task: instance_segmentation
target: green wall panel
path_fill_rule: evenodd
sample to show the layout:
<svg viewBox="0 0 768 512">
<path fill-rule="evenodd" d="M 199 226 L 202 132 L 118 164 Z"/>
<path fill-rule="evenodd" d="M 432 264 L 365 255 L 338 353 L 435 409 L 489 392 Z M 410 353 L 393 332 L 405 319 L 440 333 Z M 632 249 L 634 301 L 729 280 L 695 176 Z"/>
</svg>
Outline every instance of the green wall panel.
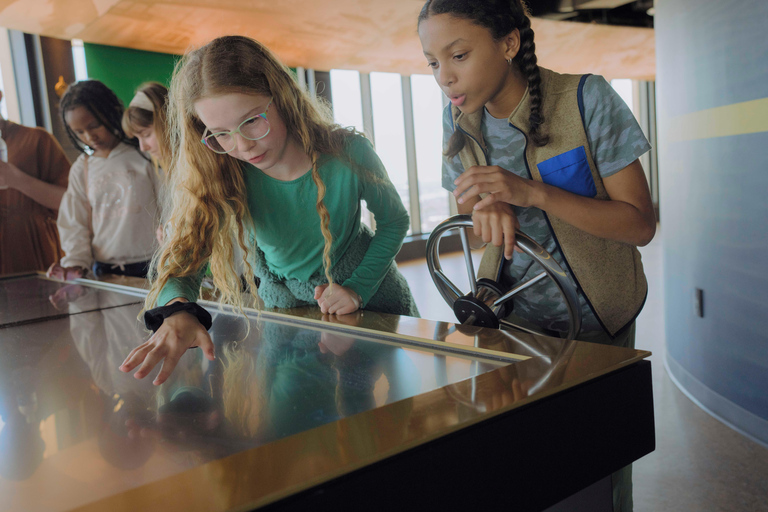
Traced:
<svg viewBox="0 0 768 512">
<path fill-rule="evenodd" d="M 127 107 L 139 85 L 148 81 L 156 81 L 169 86 L 174 66 L 179 56 L 117 47 L 85 43 L 84 47 L 88 74 L 90 78 L 101 81 L 114 91 Z"/>
</svg>

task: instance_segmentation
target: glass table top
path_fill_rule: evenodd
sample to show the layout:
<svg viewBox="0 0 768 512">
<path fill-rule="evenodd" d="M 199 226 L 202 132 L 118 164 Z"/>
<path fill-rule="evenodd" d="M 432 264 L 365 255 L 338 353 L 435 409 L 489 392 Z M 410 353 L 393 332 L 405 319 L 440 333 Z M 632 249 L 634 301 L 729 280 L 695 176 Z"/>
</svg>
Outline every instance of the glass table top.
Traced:
<svg viewBox="0 0 768 512">
<path fill-rule="evenodd" d="M 38 277 L 0 279 L 0 485 L 3 510 L 70 510 L 82 507 L 99 510 L 135 491 L 150 497 L 169 484 L 188 488 L 191 482 L 204 482 L 226 497 L 235 490 L 216 471 L 248 474 L 251 499 L 267 500 L 312 478 L 337 472 L 359 460 L 377 460 L 401 448 L 451 432 L 458 427 L 580 383 L 648 356 L 640 351 L 393 316 L 364 313 L 326 319 L 317 310 L 293 311 L 292 316 L 273 312 L 249 312 L 247 317 L 206 305 L 213 317 L 212 335 L 217 359 L 208 362 L 199 349 L 189 349 L 164 385 L 151 384 L 160 367 L 142 381 L 117 369 L 129 352 L 150 336 L 138 319 L 142 292 L 98 283 L 63 284 Z"/>
<path fill-rule="evenodd" d="M 0 279 L 0 326 L 15 325 L 75 314 L 90 310 L 129 304 L 135 304 L 142 301 L 142 297 L 108 290 L 95 288 L 76 283 L 69 283 L 56 281 L 37 276 Z M 108 301 L 111 306 L 100 306 Z"/>
</svg>

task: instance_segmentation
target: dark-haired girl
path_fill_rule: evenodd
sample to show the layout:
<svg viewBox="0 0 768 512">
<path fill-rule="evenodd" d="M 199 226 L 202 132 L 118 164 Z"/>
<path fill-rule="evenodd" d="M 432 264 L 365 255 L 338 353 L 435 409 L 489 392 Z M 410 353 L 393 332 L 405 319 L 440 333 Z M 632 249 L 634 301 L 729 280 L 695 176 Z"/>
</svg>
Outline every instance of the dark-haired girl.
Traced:
<svg viewBox="0 0 768 512">
<path fill-rule="evenodd" d="M 89 80 L 72 84 L 60 101 L 60 110 L 71 142 L 82 152 L 71 168 L 68 187 L 59 210 L 58 227 L 63 249 L 66 255 L 49 269 L 48 276 L 64 279 L 85 276 L 91 268 L 97 276 L 107 273 L 145 277 L 155 247 L 155 229 L 158 223 L 158 196 L 160 181 L 150 160 L 140 152 L 136 141 L 127 137 L 121 125 L 123 105 L 111 90 L 99 81 Z"/>
<path fill-rule="evenodd" d="M 635 320 L 644 303 L 648 288 L 637 248 L 650 242 L 655 233 L 656 220 L 644 172 L 638 158 L 651 148 L 629 109 L 602 76 L 561 75 L 538 66 L 530 18 L 522 0 L 429 0 L 420 12 L 418 29 L 424 53 L 441 89 L 451 101 L 444 114 L 446 157 L 443 169 L 443 185 L 457 197 L 459 213 L 472 214 L 475 236 L 492 245 L 483 258 L 507 258 L 500 279 L 510 284 L 526 280 L 536 274 L 529 257 L 514 251 L 516 227 L 536 240 L 567 270 L 579 290 L 583 320 L 579 340 L 634 347 Z M 568 314 L 553 284 L 545 279 L 515 298 L 514 314 L 548 330 L 567 332 Z M 627 484 L 629 470 L 615 475 L 615 510 L 631 510 L 631 484 Z"/>
</svg>

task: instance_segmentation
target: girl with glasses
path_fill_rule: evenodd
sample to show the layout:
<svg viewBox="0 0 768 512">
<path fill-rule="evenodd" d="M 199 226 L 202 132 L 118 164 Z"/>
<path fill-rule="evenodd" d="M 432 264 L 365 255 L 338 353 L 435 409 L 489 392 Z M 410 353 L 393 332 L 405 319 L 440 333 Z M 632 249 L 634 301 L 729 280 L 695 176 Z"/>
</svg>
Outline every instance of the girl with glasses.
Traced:
<svg viewBox="0 0 768 512">
<path fill-rule="evenodd" d="M 393 262 L 409 226 L 408 214 L 369 141 L 353 131 L 334 124 L 328 107 L 313 102 L 298 85 L 290 71 L 263 45 L 246 37 L 224 36 L 184 56 L 175 70 L 170 92 L 169 121 L 173 156 L 170 168 L 170 232 L 152 267 L 157 269 L 145 304 L 148 318 L 155 318 L 156 335 L 130 353 L 121 369 L 127 372 L 142 364 L 135 375 L 141 379 L 162 359 L 166 359 L 155 383 L 162 384 L 188 346 L 200 345 L 209 359 L 213 360 L 213 345 L 204 326 L 206 313 L 193 303 L 199 296 L 202 267 L 209 262 L 219 301 L 242 307 L 241 282 L 233 267 L 233 232 L 244 255 L 245 283 L 259 281 L 258 298 L 253 286 L 249 286 L 253 301 L 260 298 L 268 309 L 317 305 L 324 314 L 348 315 L 361 308 L 402 315 L 419 315 L 409 287 Z M 376 217 L 376 234 L 360 222 L 363 200 Z"/>
</svg>

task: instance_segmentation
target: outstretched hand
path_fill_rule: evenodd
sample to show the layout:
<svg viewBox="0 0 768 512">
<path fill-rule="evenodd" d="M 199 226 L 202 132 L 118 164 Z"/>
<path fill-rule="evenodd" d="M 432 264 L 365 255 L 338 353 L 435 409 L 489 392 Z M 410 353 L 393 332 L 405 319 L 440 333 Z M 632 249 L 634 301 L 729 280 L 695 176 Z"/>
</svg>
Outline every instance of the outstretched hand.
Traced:
<svg viewBox="0 0 768 512">
<path fill-rule="evenodd" d="M 315 287 L 314 297 L 323 314 L 331 314 L 342 315 L 352 313 L 361 308 L 361 300 L 358 294 L 352 289 L 336 284 L 331 285 L 326 284 Z"/>
<path fill-rule="evenodd" d="M 459 204 L 463 203 L 484 193 L 486 197 L 482 199 L 474 206 L 475 210 L 483 209 L 495 203 L 500 202 L 522 207 L 534 206 L 535 182 L 518 176 L 514 173 L 497 166 L 473 166 L 460 175 L 454 182 L 457 186 L 453 193 Z"/>
<path fill-rule="evenodd" d="M 123 372 L 129 372 L 141 365 L 134 375 L 135 378 L 140 379 L 148 375 L 156 365 L 162 361 L 162 368 L 152 384 L 159 385 L 166 381 L 187 349 L 199 346 L 208 360 L 213 361 L 215 357 L 213 343 L 208 332 L 194 315 L 184 311 L 180 311 L 164 319 L 159 329 L 145 342 L 132 350 L 119 368 Z"/>
</svg>

